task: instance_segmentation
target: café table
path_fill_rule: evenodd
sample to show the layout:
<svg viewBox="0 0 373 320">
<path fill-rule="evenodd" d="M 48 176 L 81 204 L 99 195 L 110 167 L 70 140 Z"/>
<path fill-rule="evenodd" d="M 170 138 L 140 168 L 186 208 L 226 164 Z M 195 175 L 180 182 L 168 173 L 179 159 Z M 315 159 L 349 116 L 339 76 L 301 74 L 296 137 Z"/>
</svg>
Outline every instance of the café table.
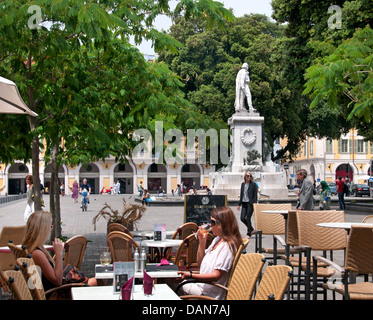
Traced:
<svg viewBox="0 0 373 320">
<path fill-rule="evenodd" d="M 147 238 L 149 239 L 154 237 L 154 231 L 152 230 L 134 230 L 136 231 L 131 231 L 132 236 L 135 237 Z M 166 229 L 166 237 L 171 237 L 176 232 L 174 231 L 167 231 Z"/>
<path fill-rule="evenodd" d="M 121 293 L 114 293 L 113 286 L 88 286 L 86 287 L 74 287 L 71 289 L 72 295 L 72 300 L 121 300 Z M 133 296 L 133 300 L 180 300 L 180 297 L 166 284 L 155 284 L 153 290 L 153 295 L 144 295 L 143 286 L 140 284 L 134 286 Z"/>
<path fill-rule="evenodd" d="M 179 278 L 182 276 L 177 273 L 179 269 L 172 264 L 172 262 L 169 266 L 158 266 L 157 267 L 158 263 L 148 263 L 145 268 L 146 273 L 154 279 L 163 278 Z M 108 280 L 113 279 L 113 264 L 105 265 L 96 264 L 95 268 L 95 278 L 97 279 Z M 139 279 L 143 278 L 143 272 L 135 272 L 135 278 L 139 278 Z M 107 268 L 107 271 L 100 271 L 104 268 Z"/>
<path fill-rule="evenodd" d="M 163 257 L 165 249 L 171 247 L 178 247 L 183 241 L 184 240 L 174 239 L 166 239 L 161 241 L 157 240 L 145 240 L 141 241 L 141 246 L 148 247 L 152 249 L 151 252 L 151 262 L 154 262 L 154 249 L 156 248 L 160 249 L 160 257 Z"/>
<path fill-rule="evenodd" d="M 353 226 L 363 226 L 372 227 L 373 229 L 373 224 L 371 223 L 353 222 L 330 222 L 328 223 L 321 223 L 317 224 L 318 226 L 323 227 L 334 228 L 345 229 L 349 235 L 349 233 L 352 225 Z"/>
</svg>

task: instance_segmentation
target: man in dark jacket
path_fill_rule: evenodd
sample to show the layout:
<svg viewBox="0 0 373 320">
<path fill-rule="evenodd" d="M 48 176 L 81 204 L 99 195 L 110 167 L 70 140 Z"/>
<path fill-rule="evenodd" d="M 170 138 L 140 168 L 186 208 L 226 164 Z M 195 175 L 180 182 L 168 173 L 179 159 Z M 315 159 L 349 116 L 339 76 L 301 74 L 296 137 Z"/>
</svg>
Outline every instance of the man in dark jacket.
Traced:
<svg viewBox="0 0 373 320">
<path fill-rule="evenodd" d="M 253 230 L 254 230 L 251 223 L 251 219 L 253 212 L 253 204 L 257 202 L 257 184 L 253 180 L 253 178 L 250 172 L 246 172 L 244 176 L 244 181 L 241 185 L 239 205 L 238 204 L 237 210 L 240 210 L 241 206 L 241 215 L 240 220 L 246 225 L 247 229 L 247 238 L 250 238 Z"/>
</svg>

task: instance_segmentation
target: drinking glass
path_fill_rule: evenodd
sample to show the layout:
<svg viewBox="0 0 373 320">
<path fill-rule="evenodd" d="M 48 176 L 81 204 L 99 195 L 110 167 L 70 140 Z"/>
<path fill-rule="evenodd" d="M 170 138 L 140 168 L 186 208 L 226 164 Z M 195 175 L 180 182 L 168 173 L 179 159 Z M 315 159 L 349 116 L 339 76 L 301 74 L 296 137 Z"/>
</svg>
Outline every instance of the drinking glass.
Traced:
<svg viewBox="0 0 373 320">
<path fill-rule="evenodd" d="M 101 253 L 100 258 L 100 264 L 104 265 L 105 267 L 105 271 L 107 271 L 107 264 L 108 266 L 111 262 L 111 255 L 109 251 L 105 251 Z"/>
</svg>

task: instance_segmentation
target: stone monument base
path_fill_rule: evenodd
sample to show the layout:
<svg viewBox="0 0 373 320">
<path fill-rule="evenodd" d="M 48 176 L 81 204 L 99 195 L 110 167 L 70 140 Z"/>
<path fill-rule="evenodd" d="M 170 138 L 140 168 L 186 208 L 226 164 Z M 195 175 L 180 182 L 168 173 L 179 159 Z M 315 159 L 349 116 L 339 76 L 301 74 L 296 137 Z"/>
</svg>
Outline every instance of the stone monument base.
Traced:
<svg viewBox="0 0 373 320">
<path fill-rule="evenodd" d="M 260 199 L 288 199 L 288 190 L 286 184 L 286 174 L 283 172 L 251 172 L 260 189 Z M 240 193 L 240 188 L 243 181 L 244 172 L 215 172 L 210 174 L 210 182 L 212 193 L 215 195 L 227 195 L 229 201 L 239 199 Z"/>
</svg>

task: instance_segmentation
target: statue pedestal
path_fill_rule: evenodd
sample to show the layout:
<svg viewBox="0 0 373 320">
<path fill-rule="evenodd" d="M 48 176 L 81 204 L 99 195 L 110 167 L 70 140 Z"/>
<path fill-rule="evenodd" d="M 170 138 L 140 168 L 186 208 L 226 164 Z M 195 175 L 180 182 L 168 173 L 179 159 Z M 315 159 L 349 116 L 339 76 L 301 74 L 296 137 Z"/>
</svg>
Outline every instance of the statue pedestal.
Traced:
<svg viewBox="0 0 373 320">
<path fill-rule="evenodd" d="M 232 172 L 241 172 L 244 164 L 243 160 L 247 151 L 256 150 L 262 155 L 262 125 L 264 121 L 264 117 L 261 117 L 259 113 L 240 112 L 236 112 L 232 117 L 228 119 L 228 124 L 232 132 L 232 154 L 231 158 L 232 162 Z M 262 163 L 261 158 L 256 160 L 261 166 Z"/>
<path fill-rule="evenodd" d="M 210 184 L 213 194 L 220 195 L 227 195 L 228 199 L 232 200 L 239 199 L 241 185 L 245 171 L 250 171 L 258 185 L 260 190 L 259 199 L 288 199 L 288 190 L 286 184 L 286 176 L 284 172 L 276 172 L 274 164 L 267 166 L 263 166 L 262 157 L 255 159 L 256 164 L 244 164 L 244 157 L 246 160 L 247 152 L 254 150 L 258 151 L 261 156 L 263 156 L 262 125 L 265 117 L 261 117 L 259 113 L 255 112 L 247 112 L 237 112 L 228 120 L 228 124 L 232 132 L 232 148 L 230 160 L 230 165 L 225 168 L 221 171 L 210 174 Z"/>
</svg>

